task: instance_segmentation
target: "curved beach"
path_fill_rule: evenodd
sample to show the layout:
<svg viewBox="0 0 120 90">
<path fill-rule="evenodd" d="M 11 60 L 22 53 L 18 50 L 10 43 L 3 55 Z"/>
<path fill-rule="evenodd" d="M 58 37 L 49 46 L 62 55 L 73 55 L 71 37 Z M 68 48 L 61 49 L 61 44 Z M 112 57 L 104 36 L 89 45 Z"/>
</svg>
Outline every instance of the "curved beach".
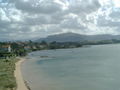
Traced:
<svg viewBox="0 0 120 90">
<path fill-rule="evenodd" d="M 17 62 L 16 63 L 16 68 L 14 74 L 16 78 L 17 88 L 17 90 L 28 90 L 28 89 L 23 79 L 21 71 L 21 65 L 25 60 L 25 58 L 19 58 L 21 59 Z"/>
</svg>

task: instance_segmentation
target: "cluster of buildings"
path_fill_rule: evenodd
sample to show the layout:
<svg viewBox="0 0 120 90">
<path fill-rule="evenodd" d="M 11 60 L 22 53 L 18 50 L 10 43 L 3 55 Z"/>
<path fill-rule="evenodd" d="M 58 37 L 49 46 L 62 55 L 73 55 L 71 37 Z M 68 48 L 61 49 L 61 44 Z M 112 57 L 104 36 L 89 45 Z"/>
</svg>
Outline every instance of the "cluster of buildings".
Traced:
<svg viewBox="0 0 120 90">
<path fill-rule="evenodd" d="M 11 45 L 1 45 L 0 48 L 0 52 L 11 52 L 12 48 L 11 50 Z"/>
<path fill-rule="evenodd" d="M 4 44 L 0 44 L 0 58 L 7 58 L 13 56 L 18 56 L 24 54 L 26 52 L 30 52 L 36 50 L 43 49 L 47 46 L 43 45 L 42 45 L 30 42 L 12 42 L 14 43 L 6 44 L 8 43 Z"/>
<path fill-rule="evenodd" d="M 12 50 L 11 45 L 0 45 L 0 58 L 5 58 L 13 56 L 13 54 L 11 54 Z"/>
</svg>

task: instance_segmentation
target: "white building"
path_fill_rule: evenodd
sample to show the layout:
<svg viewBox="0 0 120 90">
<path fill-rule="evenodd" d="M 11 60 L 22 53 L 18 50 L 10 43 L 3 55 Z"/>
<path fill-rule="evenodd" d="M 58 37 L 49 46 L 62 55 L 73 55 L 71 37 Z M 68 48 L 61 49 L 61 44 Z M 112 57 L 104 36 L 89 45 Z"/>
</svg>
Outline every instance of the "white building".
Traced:
<svg viewBox="0 0 120 90">
<path fill-rule="evenodd" d="M 0 47 L 0 52 L 11 52 L 12 51 L 11 46 L 12 45 L 3 45 L 1 46 Z"/>
</svg>

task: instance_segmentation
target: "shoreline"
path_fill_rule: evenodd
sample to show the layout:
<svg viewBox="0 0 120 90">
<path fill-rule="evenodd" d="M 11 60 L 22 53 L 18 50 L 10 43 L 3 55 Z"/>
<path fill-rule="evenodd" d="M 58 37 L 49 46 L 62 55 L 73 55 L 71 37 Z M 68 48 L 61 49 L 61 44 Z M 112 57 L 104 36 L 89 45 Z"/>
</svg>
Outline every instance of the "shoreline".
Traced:
<svg viewBox="0 0 120 90">
<path fill-rule="evenodd" d="M 23 58 L 19 58 L 20 60 L 15 63 L 15 68 L 14 75 L 16 79 L 17 87 L 17 89 L 15 90 L 30 90 L 30 89 L 26 81 L 24 81 L 21 70 L 21 64 L 27 59 Z"/>
</svg>

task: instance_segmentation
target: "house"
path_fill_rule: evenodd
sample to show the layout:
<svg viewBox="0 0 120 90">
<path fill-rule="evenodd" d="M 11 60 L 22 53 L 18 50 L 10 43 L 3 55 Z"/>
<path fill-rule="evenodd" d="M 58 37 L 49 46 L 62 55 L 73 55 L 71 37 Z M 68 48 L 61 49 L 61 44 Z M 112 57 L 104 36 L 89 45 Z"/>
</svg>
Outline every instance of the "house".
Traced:
<svg viewBox="0 0 120 90">
<path fill-rule="evenodd" d="M 24 49 L 28 51 L 32 49 L 31 48 L 30 46 L 25 46 Z"/>
<path fill-rule="evenodd" d="M 11 50 L 11 45 L 1 45 L 0 48 L 0 58 L 8 58 L 13 56 L 12 49 Z"/>
<path fill-rule="evenodd" d="M 0 52 L 9 52 L 10 53 L 12 49 L 11 50 L 11 45 L 1 45 L 0 48 Z"/>
</svg>

